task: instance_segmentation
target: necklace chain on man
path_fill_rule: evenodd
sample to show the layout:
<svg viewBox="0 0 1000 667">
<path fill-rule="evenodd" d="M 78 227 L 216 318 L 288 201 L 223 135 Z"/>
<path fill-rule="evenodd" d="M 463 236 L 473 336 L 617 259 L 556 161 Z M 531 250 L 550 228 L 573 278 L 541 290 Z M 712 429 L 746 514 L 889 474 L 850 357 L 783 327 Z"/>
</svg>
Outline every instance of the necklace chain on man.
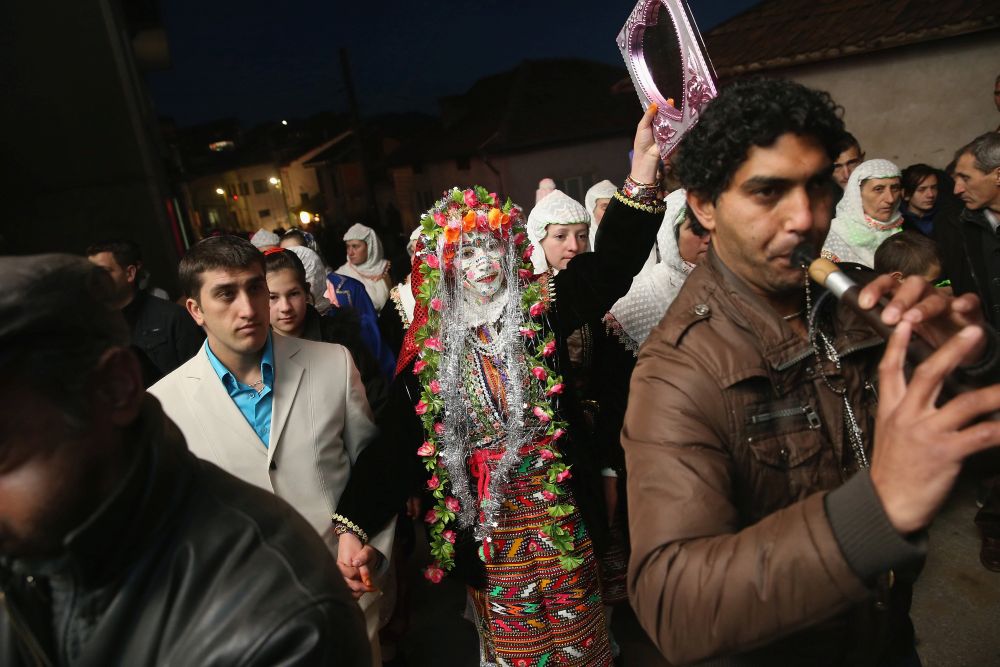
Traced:
<svg viewBox="0 0 1000 667">
<path fill-rule="evenodd" d="M 816 357 L 816 368 L 823 382 L 829 390 L 841 398 L 844 410 L 844 421 L 846 432 L 856 461 L 860 469 L 868 469 L 870 465 L 864 447 L 863 435 L 854 412 L 847 395 L 846 385 L 841 387 L 836 387 L 831 383 L 823 366 L 822 362 L 824 358 L 833 363 L 839 372 L 842 367 L 840 357 L 830 339 L 818 326 L 818 314 L 812 312 L 812 304 L 810 282 L 808 273 L 805 274 L 805 284 L 806 311 L 810 313 L 809 322 L 809 338 Z M 818 339 L 822 346 L 816 344 Z"/>
</svg>

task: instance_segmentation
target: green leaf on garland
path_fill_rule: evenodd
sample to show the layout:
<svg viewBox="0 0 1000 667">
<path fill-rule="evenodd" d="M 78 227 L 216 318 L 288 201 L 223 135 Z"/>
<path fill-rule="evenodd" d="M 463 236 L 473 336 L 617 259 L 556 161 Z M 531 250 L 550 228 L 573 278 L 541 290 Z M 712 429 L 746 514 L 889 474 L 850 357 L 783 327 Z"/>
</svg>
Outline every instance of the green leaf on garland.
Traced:
<svg viewBox="0 0 1000 667">
<path fill-rule="evenodd" d="M 559 555 L 559 561 L 562 568 L 567 571 L 572 571 L 579 567 L 583 562 L 583 558 L 577 556 L 567 555 Z"/>
<path fill-rule="evenodd" d="M 569 504 L 558 504 L 548 508 L 548 514 L 555 518 L 568 516 L 574 512 L 576 506 Z"/>
</svg>

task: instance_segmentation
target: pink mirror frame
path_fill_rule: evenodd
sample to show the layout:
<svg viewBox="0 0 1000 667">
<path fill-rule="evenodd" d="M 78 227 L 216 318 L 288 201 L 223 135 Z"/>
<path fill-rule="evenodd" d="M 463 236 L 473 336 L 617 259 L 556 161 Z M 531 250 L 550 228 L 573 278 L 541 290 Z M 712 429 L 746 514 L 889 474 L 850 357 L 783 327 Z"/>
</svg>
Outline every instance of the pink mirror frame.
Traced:
<svg viewBox="0 0 1000 667">
<path fill-rule="evenodd" d="M 716 77 L 697 28 L 690 16 L 683 0 L 639 0 L 619 34 L 616 40 L 643 108 L 654 102 L 658 105 L 658 111 L 653 123 L 655 136 L 661 157 L 665 162 L 688 130 L 695 125 L 704 106 L 717 95 Z M 684 97 L 679 110 L 669 104 L 657 87 L 643 53 L 642 39 L 645 28 L 664 20 L 668 16 L 673 23 L 679 44 L 684 80 L 683 84 Z"/>
</svg>

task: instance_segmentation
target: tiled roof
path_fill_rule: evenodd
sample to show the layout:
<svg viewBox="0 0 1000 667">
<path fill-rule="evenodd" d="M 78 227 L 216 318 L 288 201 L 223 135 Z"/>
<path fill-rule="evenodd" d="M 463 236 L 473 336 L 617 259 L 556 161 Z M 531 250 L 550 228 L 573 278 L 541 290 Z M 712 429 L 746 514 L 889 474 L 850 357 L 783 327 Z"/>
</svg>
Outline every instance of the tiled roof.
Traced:
<svg viewBox="0 0 1000 667">
<path fill-rule="evenodd" d="M 705 35 L 706 47 L 719 77 L 723 78 L 772 69 L 828 60 L 980 31 L 1000 28 L 1000 2 L 992 0 L 767 0 L 718 26 Z"/>
<path fill-rule="evenodd" d="M 475 156 L 485 153 L 494 155 L 619 135 L 631 136 L 642 111 L 634 91 L 620 91 L 613 89 L 626 73 L 622 67 L 575 59 L 550 59 L 523 62 L 513 70 L 481 79 L 465 94 L 442 99 L 442 129 L 402 146 L 389 160 L 395 165 Z"/>
</svg>

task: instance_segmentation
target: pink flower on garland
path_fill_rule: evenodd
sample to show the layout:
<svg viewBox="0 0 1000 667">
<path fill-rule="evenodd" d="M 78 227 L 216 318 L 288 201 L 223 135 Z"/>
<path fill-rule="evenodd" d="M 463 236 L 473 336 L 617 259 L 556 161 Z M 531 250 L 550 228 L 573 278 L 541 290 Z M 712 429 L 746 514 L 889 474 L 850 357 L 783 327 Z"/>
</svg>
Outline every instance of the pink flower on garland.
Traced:
<svg viewBox="0 0 1000 667">
<path fill-rule="evenodd" d="M 437 337 L 431 337 L 426 339 L 425 343 L 425 347 L 432 350 L 439 352 L 443 352 L 443 346 L 441 342 Z"/>
<path fill-rule="evenodd" d="M 433 474 L 427 483 L 427 488 L 432 491 L 438 489 L 440 486 L 440 480 L 436 474 Z"/>
<path fill-rule="evenodd" d="M 442 435 L 445 430 L 444 424 L 442 422 L 438 422 L 434 424 L 434 431 L 436 435 Z"/>
<path fill-rule="evenodd" d="M 565 430 L 561 428 L 557 428 L 553 433 L 552 435 L 552 439 L 553 441 L 557 440 L 565 434 Z"/>
<path fill-rule="evenodd" d="M 447 224 L 447 218 L 443 213 L 439 212 L 433 212 L 433 218 L 436 224 L 440 227 L 445 227 Z"/>
<path fill-rule="evenodd" d="M 492 204 L 495 206 L 499 204 L 498 195 L 496 192 L 492 192 L 488 194 L 492 200 Z"/>
<path fill-rule="evenodd" d="M 533 413 L 541 422 L 546 423 L 550 421 L 551 417 L 547 414 L 543 408 L 537 406 L 533 408 Z"/>
<path fill-rule="evenodd" d="M 515 245 L 519 245 L 524 242 L 526 238 L 526 234 L 523 232 L 519 232 L 515 234 L 512 240 Z M 510 214 L 513 215 L 513 210 Z"/>
<path fill-rule="evenodd" d="M 519 278 L 523 281 L 529 281 L 533 278 L 534 274 L 531 270 L 522 268 L 518 270 Z"/>
<path fill-rule="evenodd" d="M 536 335 L 535 330 L 525 327 L 519 327 L 519 333 L 523 336 L 530 339 L 534 339 Z"/>
<path fill-rule="evenodd" d="M 555 454 L 549 449 L 542 449 L 538 451 L 543 461 L 550 461 L 556 458 Z"/>
<path fill-rule="evenodd" d="M 414 364 L 413 369 L 413 374 L 418 374 L 422 372 L 429 364 L 425 361 L 421 360 L 417 360 Z"/>
<path fill-rule="evenodd" d="M 428 441 L 426 441 L 418 448 L 417 452 L 418 456 L 425 457 L 433 456 L 436 452 L 436 448 L 434 444 Z"/>
<path fill-rule="evenodd" d="M 556 482 L 560 483 L 571 478 L 572 477 L 571 473 L 569 469 L 566 469 L 556 474 Z"/>
<path fill-rule="evenodd" d="M 533 250 L 533 245 L 529 244 L 526 248 L 522 255 L 522 260 L 526 262 L 530 260 Z"/>
<path fill-rule="evenodd" d="M 425 523 L 430 524 L 437 522 L 438 518 L 437 512 L 433 509 L 429 509 L 424 518 Z"/>
<path fill-rule="evenodd" d="M 429 581 L 436 584 L 440 583 L 444 577 L 444 570 L 437 566 L 429 566 L 424 571 L 424 577 Z"/>
<path fill-rule="evenodd" d="M 425 259 L 426 264 L 433 269 L 438 269 L 440 266 L 440 261 L 436 254 L 428 254 Z"/>
<path fill-rule="evenodd" d="M 441 390 L 441 387 L 439 382 L 436 378 L 429 383 L 429 388 L 433 394 L 439 394 Z"/>
<path fill-rule="evenodd" d="M 564 389 L 564 383 L 558 383 L 549 388 L 546 392 L 546 396 L 550 397 L 554 395 L 561 394 Z"/>
<path fill-rule="evenodd" d="M 442 538 L 449 542 L 449 543 L 454 544 L 456 540 L 456 533 L 452 530 L 446 530 L 442 532 Z"/>
<path fill-rule="evenodd" d="M 435 297 L 430 300 L 430 308 L 435 311 L 442 311 L 442 303 L 440 298 Z"/>
<path fill-rule="evenodd" d="M 537 317 L 545 312 L 545 308 L 544 304 L 540 302 L 537 302 L 529 307 L 529 314 L 533 317 Z"/>
<path fill-rule="evenodd" d="M 474 190 L 465 190 L 463 193 L 464 200 L 467 206 L 472 207 L 476 207 L 479 203 L 478 199 Z"/>
<path fill-rule="evenodd" d="M 540 366 L 536 366 L 531 369 L 531 372 L 538 381 L 543 382 L 547 379 L 548 375 L 546 369 Z"/>
<path fill-rule="evenodd" d="M 460 511 L 461 506 L 459 500 L 454 497 L 450 496 L 445 499 L 444 503 L 446 508 L 447 509 L 452 512 L 456 512 Z"/>
<path fill-rule="evenodd" d="M 542 355 L 546 357 L 552 356 L 556 350 L 556 343 L 553 341 L 548 341 L 543 348 Z"/>
<path fill-rule="evenodd" d="M 549 501 L 553 501 L 557 498 L 556 494 L 553 493 L 547 490 L 543 490 L 542 495 L 545 499 Z"/>
<path fill-rule="evenodd" d="M 423 415 L 429 410 L 429 405 L 422 400 L 419 400 L 414 409 L 417 415 Z"/>
</svg>

